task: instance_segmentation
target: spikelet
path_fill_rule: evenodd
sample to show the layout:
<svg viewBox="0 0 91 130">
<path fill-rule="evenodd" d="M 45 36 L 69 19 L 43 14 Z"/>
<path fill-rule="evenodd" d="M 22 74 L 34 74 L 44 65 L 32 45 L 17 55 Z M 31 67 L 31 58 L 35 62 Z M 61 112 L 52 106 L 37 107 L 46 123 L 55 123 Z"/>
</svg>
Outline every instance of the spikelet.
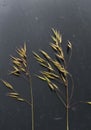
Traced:
<svg viewBox="0 0 91 130">
<path fill-rule="evenodd" d="M 13 86 L 8 82 L 4 80 L 1 80 L 4 85 L 9 89 L 13 90 Z"/>
<path fill-rule="evenodd" d="M 55 43 L 55 44 L 59 45 L 57 44 L 62 43 L 62 37 L 59 31 L 56 30 L 52 28 L 52 30 L 54 34 L 54 36 L 52 36 L 52 38 Z"/>
<path fill-rule="evenodd" d="M 26 43 L 24 43 L 24 46 L 20 48 L 19 47 L 16 51 L 18 55 L 18 57 L 11 56 L 11 60 L 13 64 L 12 68 L 14 69 L 9 73 L 14 75 L 16 76 L 20 76 L 22 73 L 26 74 L 27 67 L 27 63 L 26 59 L 27 61 L 26 57 L 27 59 L 26 50 Z"/>
</svg>

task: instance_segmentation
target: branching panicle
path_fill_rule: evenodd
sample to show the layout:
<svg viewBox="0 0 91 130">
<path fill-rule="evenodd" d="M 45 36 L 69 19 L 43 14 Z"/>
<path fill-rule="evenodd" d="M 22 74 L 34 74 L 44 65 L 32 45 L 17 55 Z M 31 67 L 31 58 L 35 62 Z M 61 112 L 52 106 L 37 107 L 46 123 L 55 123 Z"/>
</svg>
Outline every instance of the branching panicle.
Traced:
<svg viewBox="0 0 91 130">
<path fill-rule="evenodd" d="M 40 65 L 41 65 L 47 69 L 45 71 L 41 71 L 41 73 L 42 75 L 37 77 L 39 77 L 39 78 L 45 81 L 47 81 L 48 84 L 50 83 L 48 81 L 51 81 L 53 84 L 53 80 L 59 80 L 59 81 L 61 80 L 65 87 L 66 85 L 67 87 L 67 76 L 69 72 L 68 71 L 65 67 L 65 58 L 64 53 L 62 47 L 62 37 L 59 31 L 58 31 L 54 29 L 52 29 L 52 30 L 54 34 L 52 37 L 53 43 L 50 44 L 50 45 L 52 48 L 56 53 L 55 52 L 55 57 L 58 57 L 59 58 L 59 62 L 57 58 L 53 59 L 51 56 L 50 57 L 48 53 L 42 50 L 40 50 L 40 54 L 41 53 L 43 57 L 39 56 L 37 53 L 33 52 L 34 56 Z M 64 64 L 61 64 L 61 62 L 64 62 Z M 46 76 L 47 80 L 45 78 Z M 70 41 L 69 43 L 71 44 Z M 51 86 L 50 84 L 49 87 Z M 56 87 L 55 88 L 56 90 Z"/>
<path fill-rule="evenodd" d="M 54 52 L 55 58 L 55 59 L 50 56 L 49 55 L 48 53 L 42 50 L 40 50 L 41 55 L 42 53 L 43 58 L 38 55 L 38 54 L 34 52 L 34 56 L 38 62 L 38 63 L 44 67 L 45 67 L 45 70 L 40 71 L 41 75 L 37 75 L 38 78 L 44 81 L 46 81 L 50 89 L 56 93 L 57 97 L 61 100 L 67 111 L 67 130 L 69 130 L 68 115 L 69 103 L 69 98 L 68 81 L 68 77 L 69 73 L 67 69 L 67 65 L 62 46 L 62 37 L 59 31 L 58 31 L 54 29 L 52 29 L 54 35 L 52 36 L 51 36 L 53 41 L 54 42 L 50 44 L 51 47 L 55 53 Z M 66 90 L 66 103 L 61 94 L 61 93 L 59 85 L 55 82 L 53 81 L 58 81 L 60 82 L 61 80 L 62 86 L 65 86 Z M 69 53 L 69 50 L 72 50 L 72 46 L 70 42 L 68 40 L 67 53 Z M 51 69 L 49 69 L 49 65 L 48 67 L 49 64 Z"/>
<path fill-rule="evenodd" d="M 20 48 L 19 47 L 16 51 L 17 53 L 17 57 L 11 56 L 12 66 L 13 70 L 9 72 L 11 73 L 10 74 L 15 76 L 20 77 L 20 76 L 25 78 L 26 76 L 28 83 L 29 81 L 30 87 L 30 101 L 29 101 L 25 98 L 19 93 L 18 93 L 12 85 L 8 82 L 4 80 L 2 80 L 3 84 L 9 89 L 12 91 L 10 92 L 8 92 L 7 95 L 8 96 L 16 100 L 17 101 L 19 101 L 27 103 L 31 108 L 32 125 L 32 130 L 34 130 L 34 104 L 33 99 L 32 84 L 31 77 L 28 65 L 27 56 L 27 52 L 26 43 L 24 43 L 24 46 Z"/>
</svg>

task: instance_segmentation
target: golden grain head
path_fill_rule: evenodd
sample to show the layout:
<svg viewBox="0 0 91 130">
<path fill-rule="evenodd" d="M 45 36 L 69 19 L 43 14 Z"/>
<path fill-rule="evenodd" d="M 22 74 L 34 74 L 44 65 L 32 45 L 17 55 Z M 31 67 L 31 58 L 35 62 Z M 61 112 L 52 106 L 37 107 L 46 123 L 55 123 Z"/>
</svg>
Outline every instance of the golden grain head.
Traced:
<svg viewBox="0 0 91 130">
<path fill-rule="evenodd" d="M 64 61 L 64 55 L 61 45 L 60 47 L 58 43 L 58 45 L 51 43 L 50 45 L 52 48 L 56 53 L 55 55 L 60 59 L 63 61 Z"/>
<path fill-rule="evenodd" d="M 48 82 L 49 88 L 54 91 L 58 89 L 58 86 L 52 82 Z"/>
<path fill-rule="evenodd" d="M 27 55 L 26 54 L 26 43 L 24 43 L 24 46 L 19 49 L 19 48 L 16 50 L 17 54 L 22 58 L 26 59 Z"/>
<path fill-rule="evenodd" d="M 84 102 L 86 103 L 90 105 L 91 105 L 91 102 L 89 100 L 88 102 Z"/>
<path fill-rule="evenodd" d="M 70 41 L 68 41 L 67 48 L 67 53 L 69 53 L 69 51 L 72 51 L 72 45 Z"/>
<path fill-rule="evenodd" d="M 70 41 L 68 41 L 68 45 L 67 46 L 71 49 L 72 49 L 72 45 Z"/>
<path fill-rule="evenodd" d="M 13 64 L 12 68 L 13 66 L 13 70 L 9 73 L 15 75 L 16 76 L 20 76 L 21 72 L 25 73 L 26 75 L 27 65 L 27 61 L 26 56 L 27 58 L 26 53 L 26 49 L 27 51 L 26 47 L 26 43 L 24 43 L 23 48 L 22 46 L 19 50 L 19 47 L 16 51 L 18 55 L 18 57 L 11 56 L 11 60 Z"/>
<path fill-rule="evenodd" d="M 13 90 L 13 86 L 8 82 L 4 80 L 1 80 L 4 85 L 9 89 Z"/>
<path fill-rule="evenodd" d="M 53 69 L 50 63 L 48 63 L 50 62 L 45 59 L 39 56 L 37 53 L 33 52 L 33 54 L 35 58 L 41 66 L 42 66 L 51 71 L 53 71 Z M 46 58 L 50 60 L 51 59 L 49 55 L 45 52 L 41 50 L 41 52 Z"/>
<path fill-rule="evenodd" d="M 37 54 L 38 53 L 33 52 L 33 54 L 36 59 L 39 63 L 45 63 L 46 61 Z"/>
<path fill-rule="evenodd" d="M 45 76 L 50 79 L 59 79 L 59 76 L 57 74 L 50 72 L 45 71 L 41 71 L 41 73 L 44 77 Z"/>
<path fill-rule="evenodd" d="M 45 77 L 38 75 L 36 75 L 38 78 L 44 81 L 46 81 Z"/>
<path fill-rule="evenodd" d="M 52 30 L 54 34 L 54 36 L 52 36 L 52 38 L 55 43 L 55 44 L 59 45 L 57 44 L 62 43 L 62 37 L 59 31 L 56 30 L 52 28 Z"/>
<path fill-rule="evenodd" d="M 24 102 L 25 100 L 22 98 L 21 98 L 19 94 L 15 92 L 11 92 L 6 95 L 8 96 L 15 99 L 15 100 Z"/>
<path fill-rule="evenodd" d="M 40 51 L 44 57 L 48 60 L 51 60 L 51 58 L 45 51 L 41 50 Z"/>
</svg>

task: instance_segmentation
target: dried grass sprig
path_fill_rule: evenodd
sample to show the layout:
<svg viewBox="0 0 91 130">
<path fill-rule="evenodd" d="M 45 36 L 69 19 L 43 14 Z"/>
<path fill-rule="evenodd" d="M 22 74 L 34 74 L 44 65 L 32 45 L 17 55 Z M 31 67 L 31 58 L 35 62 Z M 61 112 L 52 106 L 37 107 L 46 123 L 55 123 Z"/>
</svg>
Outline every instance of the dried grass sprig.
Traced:
<svg viewBox="0 0 91 130">
<path fill-rule="evenodd" d="M 74 89 L 75 87 L 73 78 L 68 69 L 68 67 L 72 54 L 72 45 L 70 41 L 67 42 L 66 51 L 66 53 L 64 53 L 62 38 L 62 36 L 59 31 L 56 30 L 52 28 L 53 34 L 51 37 L 52 39 L 52 43 L 50 43 L 50 46 L 54 52 L 54 54 L 53 52 L 55 58 L 52 58 L 48 53 L 43 50 L 39 50 L 40 54 L 39 56 L 37 53 L 33 52 L 34 56 L 37 61 L 43 68 L 44 69 L 40 71 L 40 75 L 36 75 L 38 78 L 47 83 L 50 90 L 55 93 L 58 98 L 63 104 L 66 109 L 66 130 L 69 130 L 69 109 L 75 105 L 79 104 L 80 103 L 84 103 L 90 105 L 91 105 L 91 101 L 81 101 L 74 103 L 72 103 L 72 98 L 74 93 Z M 34 130 L 34 106 L 32 84 L 32 78 L 30 72 L 28 60 L 27 54 L 27 50 L 26 43 L 24 43 L 23 47 L 17 48 L 16 53 L 17 53 L 17 57 L 15 56 L 11 56 L 12 66 L 12 70 L 10 71 L 10 75 L 20 77 L 26 77 L 30 85 L 30 97 L 31 97 L 29 101 L 25 98 L 18 92 L 16 90 L 12 84 L 4 80 L 1 80 L 4 85 L 8 88 L 10 92 L 7 93 L 7 97 L 8 96 L 18 101 L 24 102 L 28 104 L 31 108 L 32 124 L 32 130 Z M 65 55 L 67 53 L 68 61 Z M 64 94 L 62 90 L 62 89 L 65 89 Z M 69 77 L 71 82 L 69 84 Z"/>
<path fill-rule="evenodd" d="M 45 70 L 44 71 L 40 71 L 41 75 L 37 76 L 39 78 L 44 81 L 46 81 L 50 89 L 56 93 L 57 97 L 61 100 L 67 111 L 67 119 L 66 117 L 67 123 L 67 130 L 69 130 L 68 115 L 69 103 L 69 96 L 68 81 L 68 77 L 69 73 L 67 69 L 67 65 L 62 46 L 62 37 L 59 31 L 58 31 L 54 29 L 52 29 L 54 35 L 52 36 L 51 36 L 53 41 L 54 42 L 50 44 L 51 47 L 55 53 L 54 52 L 55 58 L 55 59 L 50 56 L 49 55 L 48 53 L 42 50 L 40 50 L 40 52 L 42 55 L 42 57 L 40 57 L 37 53 L 33 52 L 34 56 L 40 65 L 42 65 L 42 63 L 45 68 Z M 66 90 L 66 103 L 62 96 L 60 92 L 60 87 L 61 87 L 64 86 L 65 86 Z M 70 42 L 68 42 L 67 51 L 68 54 L 71 49 L 72 51 L 72 47 Z M 63 85 L 59 87 L 55 82 L 54 84 L 54 82 L 55 80 L 60 82 L 60 80 L 62 84 Z M 49 69 L 48 65 L 52 66 L 51 67 L 51 69 Z"/>
<path fill-rule="evenodd" d="M 71 108 L 72 106 L 75 105 L 75 103 L 73 105 L 71 101 L 71 100 L 73 96 L 73 93 L 74 93 L 74 81 L 73 81 L 73 78 L 72 75 L 69 73 L 69 71 L 68 71 L 68 66 L 72 55 L 72 45 L 70 41 L 69 40 L 66 47 L 66 54 L 68 55 L 68 60 L 65 58 L 64 51 L 62 46 L 62 35 L 60 34 L 60 32 L 54 29 L 52 29 L 53 32 L 53 35 L 51 36 L 53 42 L 52 43 L 50 43 L 50 46 L 51 46 L 52 50 L 54 51 L 55 58 L 53 58 L 48 53 L 43 50 L 40 50 L 40 52 L 43 55 L 41 56 L 34 52 L 33 52 L 35 59 L 38 61 L 39 64 L 42 65 L 43 67 L 45 67 L 45 70 L 42 70 L 40 71 L 40 75 L 37 75 L 37 76 L 40 79 L 47 82 L 48 86 L 52 91 L 55 92 L 56 95 L 56 94 L 60 101 L 62 102 L 66 109 L 66 130 L 69 130 L 69 108 Z M 91 105 L 91 102 L 90 101 L 86 101 L 84 102 L 84 101 L 79 101 L 78 103 L 85 103 Z M 64 85 L 66 91 L 65 91 L 64 95 L 63 94 L 61 91 L 60 88 L 63 88 Z M 69 86 L 69 78 L 68 77 L 70 77 L 71 80 L 71 86 Z M 60 84 L 58 85 L 58 83 L 60 83 L 61 82 L 61 86 L 59 86 Z M 58 83 L 54 81 L 58 81 Z M 71 87 L 71 89 L 68 88 Z M 66 97 L 64 95 L 66 95 Z M 63 97 L 65 97 L 65 99 Z M 51 66 L 49 67 L 49 66 Z M 57 83 L 57 84 L 56 84 Z M 77 104 L 77 103 L 76 104 Z"/>
<path fill-rule="evenodd" d="M 8 82 L 4 80 L 1 80 L 4 85 L 9 89 L 12 91 L 10 92 L 8 92 L 7 95 L 8 96 L 18 101 L 24 102 L 28 104 L 31 108 L 32 124 L 32 130 L 34 130 L 34 103 L 33 98 L 32 85 L 32 81 L 30 73 L 29 65 L 28 65 L 27 50 L 26 43 L 24 43 L 23 47 L 17 48 L 16 53 L 17 53 L 17 57 L 15 56 L 11 56 L 12 65 L 12 69 L 9 74 L 13 76 L 21 77 L 25 76 L 26 77 L 28 82 L 29 82 L 30 86 L 30 101 L 29 101 L 25 98 L 19 93 L 17 92 L 13 86 L 14 85 L 12 85 Z"/>
</svg>

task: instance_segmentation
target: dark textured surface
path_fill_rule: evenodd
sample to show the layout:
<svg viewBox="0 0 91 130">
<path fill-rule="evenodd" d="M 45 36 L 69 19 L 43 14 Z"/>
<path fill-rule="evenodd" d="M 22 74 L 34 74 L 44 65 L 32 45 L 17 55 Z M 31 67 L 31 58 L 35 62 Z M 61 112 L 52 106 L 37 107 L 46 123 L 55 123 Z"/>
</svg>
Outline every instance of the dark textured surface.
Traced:
<svg viewBox="0 0 91 130">
<path fill-rule="evenodd" d="M 10 54 L 14 55 L 15 54 L 14 50 L 21 45 L 23 45 L 23 41 L 27 41 L 28 51 L 31 56 L 30 60 L 31 70 L 32 74 L 37 72 L 40 68 L 39 66 L 33 58 L 32 54 L 32 50 L 36 51 L 40 48 L 46 50 L 47 52 L 51 49 L 49 47 L 49 43 L 51 40 L 50 36 L 51 34 L 51 28 L 53 27 L 60 30 L 63 35 L 63 39 L 64 45 L 68 39 L 72 42 L 73 46 L 73 54 L 70 65 L 70 71 L 73 75 L 76 88 L 74 96 L 74 101 L 79 100 L 91 99 L 91 40 L 91 0 L 33 0 L 0 0 L 0 78 L 8 79 L 14 83 L 17 90 L 26 96 L 29 91 L 27 86 L 23 84 L 21 79 L 12 78 L 6 75 L 10 69 L 10 62 L 9 58 Z M 35 105 L 35 130 L 66 130 L 65 122 L 65 110 L 63 106 L 56 97 L 54 93 L 53 93 L 48 89 L 47 84 L 41 81 L 34 77 L 33 78 L 33 89 Z M 0 83 L 0 130 L 31 130 L 31 109 L 25 104 L 17 102 L 14 100 L 6 97 L 7 89 Z M 81 104 L 70 110 L 70 119 L 69 117 L 70 125 L 70 130 L 91 130 L 91 106 L 83 104 Z"/>
</svg>

